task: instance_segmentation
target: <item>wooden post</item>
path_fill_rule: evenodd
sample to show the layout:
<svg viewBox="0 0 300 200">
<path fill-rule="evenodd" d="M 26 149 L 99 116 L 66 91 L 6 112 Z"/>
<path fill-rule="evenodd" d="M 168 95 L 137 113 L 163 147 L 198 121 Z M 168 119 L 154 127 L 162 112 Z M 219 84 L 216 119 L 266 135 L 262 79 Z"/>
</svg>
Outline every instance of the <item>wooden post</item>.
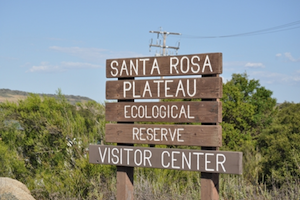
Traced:
<svg viewBox="0 0 300 200">
<path fill-rule="evenodd" d="M 219 198 L 219 174 L 217 173 L 209 173 L 201 172 L 201 199 L 206 200 L 218 200 Z M 207 147 L 203 147 L 200 149 L 205 150 L 217 150 L 217 147 L 211 148 Z"/>
<path fill-rule="evenodd" d="M 134 186 L 133 182 L 134 172 L 134 167 L 131 167 L 117 166 L 117 200 L 133 200 L 134 198 Z M 129 99 L 127 100 L 118 100 L 118 102 L 134 102 L 134 99 Z M 129 144 L 119 143 L 116 145 L 127 146 L 133 146 L 133 144 Z M 132 124 L 135 122 L 118 122 L 116 123 L 123 124 Z M 134 78 L 118 78 L 118 80 L 123 80 L 125 79 L 134 80 Z"/>
<path fill-rule="evenodd" d="M 209 173 L 201 172 L 201 199 L 204 200 L 219 200 L 219 174 L 217 173 Z M 214 151 L 219 150 L 219 147 L 201 147 L 202 150 L 212 150 Z M 202 75 L 202 77 L 219 77 L 219 75 Z M 202 99 L 202 101 L 219 101 L 219 99 Z M 217 125 L 220 123 L 202 123 L 202 125 Z"/>
<path fill-rule="evenodd" d="M 133 176 L 134 172 L 134 167 L 129 167 L 117 166 L 117 200 L 133 200 L 134 198 Z"/>
</svg>

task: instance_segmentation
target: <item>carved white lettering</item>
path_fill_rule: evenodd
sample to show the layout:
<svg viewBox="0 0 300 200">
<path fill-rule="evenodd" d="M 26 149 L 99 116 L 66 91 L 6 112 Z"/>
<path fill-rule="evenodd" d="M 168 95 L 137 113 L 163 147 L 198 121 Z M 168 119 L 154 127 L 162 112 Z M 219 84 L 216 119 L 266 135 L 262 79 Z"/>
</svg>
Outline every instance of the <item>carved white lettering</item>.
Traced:
<svg viewBox="0 0 300 200">
<path fill-rule="evenodd" d="M 138 75 L 138 60 L 136 60 L 136 63 L 134 67 L 134 64 L 132 60 L 130 60 L 130 75 L 133 75 L 133 71 L 134 69 L 135 75 Z"/>
<path fill-rule="evenodd" d="M 200 61 L 200 57 L 198 56 L 193 56 L 190 58 L 186 56 L 184 56 L 179 59 L 178 57 L 170 57 L 170 64 L 169 69 L 170 74 L 175 74 L 173 75 L 180 74 L 192 73 L 197 74 L 201 70 Z M 206 55 L 204 63 L 202 68 L 202 72 L 204 72 L 206 67 L 210 67 L 209 68 L 212 73 L 212 68 L 210 60 L 208 55 Z"/>
<path fill-rule="evenodd" d="M 135 119 L 136 118 L 141 118 L 154 119 L 159 118 L 163 119 L 168 118 L 176 119 L 178 118 L 182 119 L 184 118 L 189 119 L 193 119 L 196 117 L 192 115 L 190 105 L 185 105 L 185 104 L 180 106 L 176 105 L 168 106 L 163 105 L 157 106 L 159 105 L 155 105 L 153 106 L 148 108 L 148 106 L 146 105 L 125 105 L 123 109 L 124 109 L 124 118 L 130 119 L 131 118 Z"/>
<path fill-rule="evenodd" d="M 160 63 L 163 67 L 166 64 L 162 63 L 167 61 L 159 58 L 135 58 L 137 59 L 112 60 L 110 63 L 110 67 L 109 72 L 112 77 L 122 76 L 126 76 L 135 77 L 133 76 L 161 75 Z M 199 74 L 200 70 L 203 74 L 206 70 L 207 71 L 213 72 L 211 63 L 209 55 L 203 55 L 202 61 L 198 55 L 194 55 L 192 56 L 185 56 L 179 57 L 171 56 L 169 59 L 169 67 L 168 72 L 164 71 L 163 73 L 167 75 L 192 74 Z M 149 61 L 152 60 L 153 62 Z"/>
<path fill-rule="evenodd" d="M 143 75 L 147 74 L 146 73 L 146 61 L 149 61 L 149 58 L 145 58 L 143 59 L 139 59 L 139 61 L 142 61 L 143 65 Z"/>
<path fill-rule="evenodd" d="M 157 59 L 155 58 L 152 66 L 150 74 L 153 75 L 154 68 L 155 69 L 156 69 L 159 76 L 160 74 L 160 70 L 158 64 Z"/>
<path fill-rule="evenodd" d="M 128 71 L 125 60 L 124 59 L 121 67 L 120 74 L 121 76 L 123 72 L 124 70 L 125 72 L 128 77 Z"/>
<path fill-rule="evenodd" d="M 206 56 L 202 70 L 203 73 L 205 71 L 205 67 L 208 66 L 211 72 L 213 72 L 212 67 L 210 62 L 209 57 L 207 54 Z"/>
<path fill-rule="evenodd" d="M 170 79 L 160 80 L 153 80 L 150 84 L 149 80 L 143 82 L 139 82 L 138 87 L 136 81 L 123 81 L 123 97 L 126 98 L 131 93 L 133 98 L 151 98 L 155 97 L 159 98 L 162 97 L 169 98 L 176 97 L 174 98 L 181 97 L 193 97 L 196 95 L 197 89 L 197 79 L 193 78 L 195 79 L 180 79 L 174 83 L 175 80 Z M 161 86 L 165 86 L 163 87 L 161 92 Z M 175 91 L 175 95 L 174 93 L 173 91 Z"/>
<path fill-rule="evenodd" d="M 180 66 L 181 72 L 185 74 L 188 73 L 190 66 L 189 58 L 185 56 L 184 55 L 181 59 L 180 64 L 181 62 Z M 184 64 L 184 60 L 186 63 L 187 64 Z M 184 71 L 184 66 L 186 68 Z"/>
<path fill-rule="evenodd" d="M 132 136 L 133 140 L 138 140 L 150 142 L 155 141 L 173 141 L 184 142 L 183 138 L 182 140 L 181 137 L 181 132 L 185 131 L 184 130 L 184 128 L 174 128 L 173 130 L 170 128 L 152 128 L 138 127 L 134 127 L 132 130 Z M 145 135 L 146 133 L 146 137 Z"/>
<path fill-rule="evenodd" d="M 97 163 L 110 164 L 114 164 L 116 165 L 123 164 L 127 166 L 153 167 L 158 168 L 180 169 L 187 170 L 192 170 L 221 173 L 227 173 L 231 170 L 226 169 L 226 164 L 227 158 L 223 153 L 219 152 L 210 152 L 206 151 L 202 152 L 200 151 L 172 149 L 168 150 L 164 149 L 159 150 L 157 149 L 146 148 L 134 147 L 126 147 L 102 146 L 96 148 L 99 153 L 99 158 L 97 158 Z M 164 129 L 154 131 L 155 128 L 153 128 L 150 133 L 149 138 L 152 137 L 153 141 L 156 136 L 154 132 L 158 132 L 162 132 L 166 131 Z M 134 138 L 140 137 L 140 128 L 136 128 L 135 132 L 139 132 Z M 157 139 L 161 136 L 158 134 Z"/>
<path fill-rule="evenodd" d="M 110 67 L 111 65 L 111 67 L 113 71 L 110 71 L 111 75 L 113 76 L 117 76 L 118 72 L 117 65 L 118 67 L 118 62 L 116 61 L 112 61 Z M 116 64 L 116 67 L 112 66 L 115 64 Z M 115 71 L 115 73 L 112 72 Z"/>
<path fill-rule="evenodd" d="M 196 56 L 194 56 L 191 58 L 191 62 L 193 66 L 191 67 L 191 71 L 196 74 L 197 73 L 200 71 L 200 65 L 199 64 L 194 62 L 195 57 L 198 61 L 199 62 L 200 61 L 200 57 Z M 194 66 L 197 66 L 196 70 L 195 68 L 194 70 Z"/>
<path fill-rule="evenodd" d="M 223 154 L 217 154 L 216 157 L 216 171 L 219 171 L 219 166 L 220 164 L 223 170 L 223 172 L 226 172 L 225 168 L 223 164 L 225 163 L 226 159 L 225 155 Z M 222 162 L 219 161 L 219 157 L 223 157 L 223 158 Z"/>
<path fill-rule="evenodd" d="M 205 170 L 208 171 L 214 171 L 214 169 L 212 169 L 208 168 L 207 164 L 211 163 L 211 161 L 209 161 L 207 157 L 210 156 L 214 156 L 214 154 L 212 153 L 206 153 L 205 156 Z"/>
</svg>

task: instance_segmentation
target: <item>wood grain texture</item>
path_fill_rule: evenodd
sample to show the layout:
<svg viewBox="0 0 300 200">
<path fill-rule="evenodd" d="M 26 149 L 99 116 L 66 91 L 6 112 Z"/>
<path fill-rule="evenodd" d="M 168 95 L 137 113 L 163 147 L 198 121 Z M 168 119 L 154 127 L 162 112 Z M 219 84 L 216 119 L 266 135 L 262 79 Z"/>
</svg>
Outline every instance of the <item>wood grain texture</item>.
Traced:
<svg viewBox="0 0 300 200">
<path fill-rule="evenodd" d="M 151 102 L 147 103 L 141 102 L 127 103 L 123 102 L 113 103 L 106 103 L 106 121 L 110 121 L 131 122 L 133 121 L 138 122 L 172 122 L 183 123 L 188 122 L 213 123 L 222 121 L 222 102 L 193 102 L 187 101 L 185 102 Z"/>
<path fill-rule="evenodd" d="M 106 142 L 123 143 L 145 144 L 168 145 L 178 145 L 201 146 L 211 146 L 222 147 L 222 128 L 220 125 L 216 126 L 198 125 L 171 125 L 137 124 L 106 124 L 106 128 L 105 137 Z"/>
<path fill-rule="evenodd" d="M 117 200 L 134 200 L 134 187 L 133 180 L 134 172 L 134 168 L 132 167 L 117 166 Z"/>
<path fill-rule="evenodd" d="M 107 59 L 106 62 L 106 78 L 132 77 L 159 76 L 170 76 L 191 75 L 214 74 L 222 74 L 222 53 L 208 53 L 206 54 L 200 54 L 186 55 L 174 56 L 152 57 L 129 58 Z M 208 64 L 207 57 L 208 56 L 211 69 L 206 64 L 206 67 L 204 63 Z"/>
<path fill-rule="evenodd" d="M 89 145 L 89 162 L 96 164 L 105 164 L 130 167 L 141 167 L 154 168 L 169 169 L 204 172 L 214 173 L 235 174 L 242 174 L 242 152 L 220 151 L 191 150 L 187 149 L 158 148 L 133 147 L 125 146 L 99 145 Z"/>
<path fill-rule="evenodd" d="M 179 79 L 158 79 L 142 80 L 120 81 L 106 81 L 106 99 L 181 99 L 210 98 L 222 98 L 223 93 L 222 82 L 222 77 L 211 77 L 209 78 L 201 78 Z"/>
</svg>

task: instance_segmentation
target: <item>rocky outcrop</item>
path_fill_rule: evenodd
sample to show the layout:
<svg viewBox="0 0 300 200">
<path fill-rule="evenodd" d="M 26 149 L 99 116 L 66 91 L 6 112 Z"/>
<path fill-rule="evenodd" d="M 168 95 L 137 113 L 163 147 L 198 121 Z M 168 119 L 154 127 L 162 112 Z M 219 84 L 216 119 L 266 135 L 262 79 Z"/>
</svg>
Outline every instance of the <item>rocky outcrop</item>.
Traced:
<svg viewBox="0 0 300 200">
<path fill-rule="evenodd" d="M 16 180 L 9 178 L 4 177 L 0 177 L 0 200 L 35 200 L 31 195 L 29 189 L 22 183 Z"/>
</svg>

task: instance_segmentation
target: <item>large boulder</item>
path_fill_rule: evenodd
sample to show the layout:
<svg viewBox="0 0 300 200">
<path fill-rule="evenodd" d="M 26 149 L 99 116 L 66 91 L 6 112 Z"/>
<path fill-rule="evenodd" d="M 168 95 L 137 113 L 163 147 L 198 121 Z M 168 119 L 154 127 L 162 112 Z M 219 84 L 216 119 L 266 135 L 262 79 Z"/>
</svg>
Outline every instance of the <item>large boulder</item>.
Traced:
<svg viewBox="0 0 300 200">
<path fill-rule="evenodd" d="M 9 178 L 4 177 L 0 177 L 0 200 L 35 200 L 31 195 L 29 189 L 22 183 L 16 180 Z"/>
</svg>

